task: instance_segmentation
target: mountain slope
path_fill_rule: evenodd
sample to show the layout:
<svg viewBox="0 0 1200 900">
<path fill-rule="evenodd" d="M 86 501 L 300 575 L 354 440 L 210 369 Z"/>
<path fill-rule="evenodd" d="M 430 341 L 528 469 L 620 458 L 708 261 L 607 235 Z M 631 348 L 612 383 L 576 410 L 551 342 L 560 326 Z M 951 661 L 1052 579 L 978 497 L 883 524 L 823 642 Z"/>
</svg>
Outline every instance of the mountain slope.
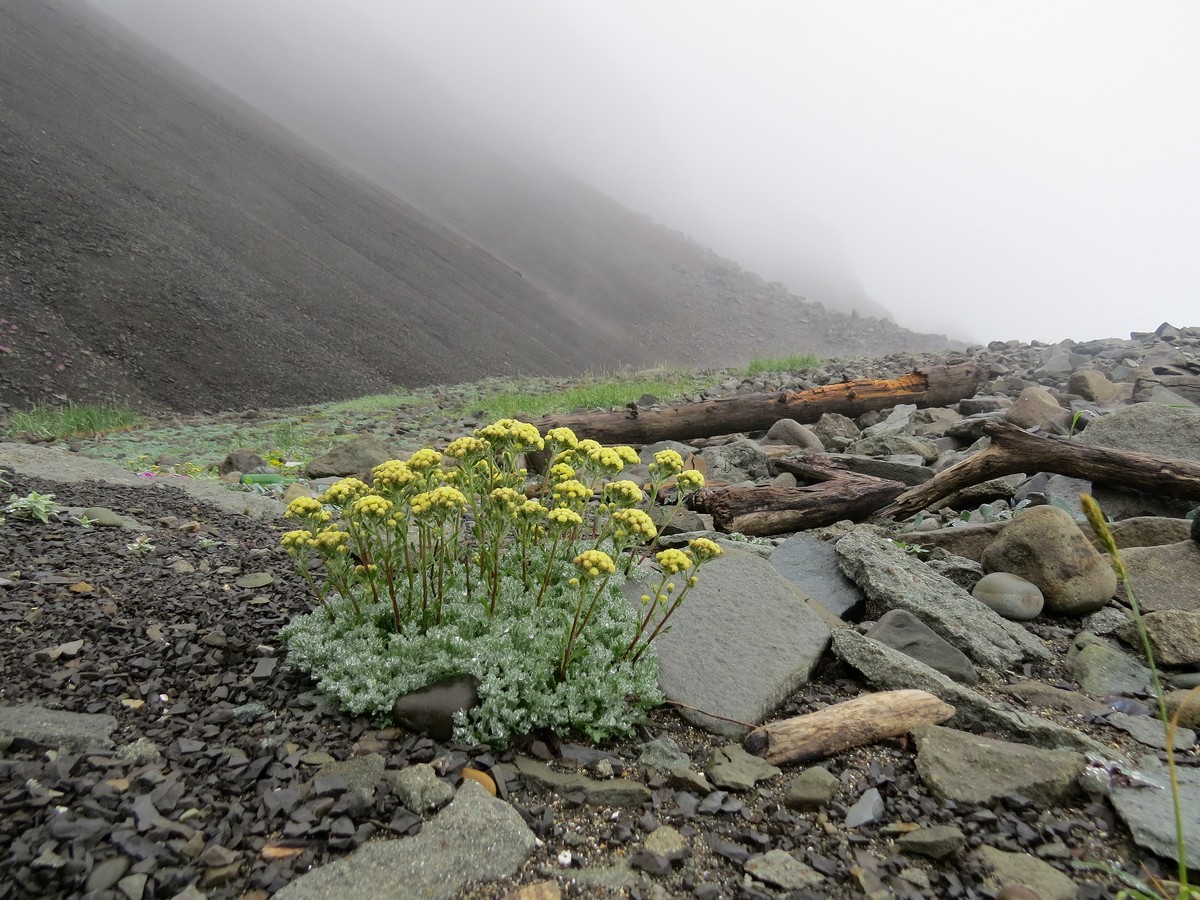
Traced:
<svg viewBox="0 0 1200 900">
<path fill-rule="evenodd" d="M 915 336 L 886 323 L 829 314 L 619 205 L 565 173 L 531 163 L 524 168 L 423 122 L 408 122 L 408 141 L 377 122 L 397 151 L 378 160 L 334 160 L 102 17 L 62 0 L 0 0 L 0 320 L 0 402 L 20 405 L 57 396 L 86 401 L 115 396 L 142 405 L 188 411 L 317 401 L 409 385 L 459 381 L 512 372 L 553 373 L 662 362 L 718 365 L 764 353 L 805 350 L 825 355 L 944 345 L 944 338 Z"/>
</svg>

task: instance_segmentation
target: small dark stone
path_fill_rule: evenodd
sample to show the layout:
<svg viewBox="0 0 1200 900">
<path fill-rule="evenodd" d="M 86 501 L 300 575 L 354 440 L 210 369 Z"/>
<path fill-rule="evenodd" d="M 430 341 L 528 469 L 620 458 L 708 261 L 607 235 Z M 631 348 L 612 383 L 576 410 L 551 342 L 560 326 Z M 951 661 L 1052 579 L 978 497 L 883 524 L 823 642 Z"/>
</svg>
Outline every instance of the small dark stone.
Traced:
<svg viewBox="0 0 1200 900">
<path fill-rule="evenodd" d="M 454 727 L 453 717 L 456 712 L 472 709 L 478 702 L 478 680 L 472 675 L 458 675 L 398 698 L 393 705 L 393 714 L 397 722 L 406 727 L 425 734 L 437 741 L 450 741 Z"/>
</svg>

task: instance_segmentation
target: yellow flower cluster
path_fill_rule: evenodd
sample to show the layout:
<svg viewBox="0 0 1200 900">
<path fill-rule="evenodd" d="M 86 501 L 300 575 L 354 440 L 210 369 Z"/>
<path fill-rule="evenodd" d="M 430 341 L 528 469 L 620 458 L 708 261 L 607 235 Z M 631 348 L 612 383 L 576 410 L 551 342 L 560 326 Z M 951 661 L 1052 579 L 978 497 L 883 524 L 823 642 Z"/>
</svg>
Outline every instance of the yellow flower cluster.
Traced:
<svg viewBox="0 0 1200 900">
<path fill-rule="evenodd" d="M 393 507 L 392 501 L 376 494 L 369 494 L 354 501 L 351 507 L 352 514 L 366 518 L 385 518 Z"/>
<path fill-rule="evenodd" d="M 614 474 L 621 472 L 624 467 L 624 463 L 615 449 L 606 447 L 599 447 L 588 452 L 587 456 L 589 460 L 603 469 Z"/>
<path fill-rule="evenodd" d="M 631 447 L 623 445 L 612 448 L 623 462 L 628 465 L 636 465 L 640 463 L 640 458 L 636 451 Z"/>
<path fill-rule="evenodd" d="M 615 572 L 616 567 L 614 562 L 607 553 L 595 549 L 585 551 L 577 556 L 572 562 L 591 578 L 597 578 L 602 574 L 607 576 Z"/>
<path fill-rule="evenodd" d="M 283 548 L 289 553 L 294 555 L 300 553 L 306 548 L 313 545 L 315 542 L 311 533 L 306 530 L 294 530 L 284 533 L 281 537 L 280 542 Z"/>
<path fill-rule="evenodd" d="M 607 483 L 603 489 L 603 494 L 609 502 L 621 506 L 633 506 L 642 502 L 645 496 L 643 490 L 636 482 L 629 480 L 622 480 Z"/>
<path fill-rule="evenodd" d="M 509 445 L 518 450 L 533 449 L 540 450 L 544 449 L 544 442 L 536 426 L 509 418 L 505 418 L 475 431 L 475 436 L 485 439 L 496 445 Z"/>
<path fill-rule="evenodd" d="M 284 518 L 317 518 L 322 513 L 326 513 L 326 520 L 328 516 L 320 501 L 312 497 L 302 496 L 296 498 L 290 502 L 284 514 Z"/>
<path fill-rule="evenodd" d="M 350 477 L 342 479 L 327 488 L 321 499 L 326 503 L 342 506 L 368 493 L 370 489 L 365 483 L 358 479 Z"/>
<path fill-rule="evenodd" d="M 722 556 L 723 552 L 722 548 L 712 540 L 705 538 L 697 538 L 689 541 L 689 548 L 698 562 L 704 562 Z"/>
<path fill-rule="evenodd" d="M 527 519 L 538 519 L 546 515 L 546 508 L 536 499 L 529 499 L 524 501 L 518 509 L 518 514 Z"/>
<path fill-rule="evenodd" d="M 694 561 L 686 552 L 676 549 L 668 549 L 656 553 L 656 559 L 665 574 L 672 575 L 685 571 L 694 565 Z"/>
<path fill-rule="evenodd" d="M 546 442 L 564 447 L 570 449 L 574 449 L 578 444 L 578 440 L 573 431 L 569 427 L 561 426 L 547 430 L 545 437 Z"/>
<path fill-rule="evenodd" d="M 576 478 L 576 472 L 574 468 L 566 463 L 560 462 L 550 467 L 548 474 L 551 482 L 562 482 Z"/>
<path fill-rule="evenodd" d="M 632 537 L 650 540 L 657 536 L 657 529 L 651 517 L 641 509 L 633 508 L 626 508 L 615 511 L 612 516 L 612 520 L 616 525 L 614 535 L 619 543 L 623 543 L 625 538 Z"/>
<path fill-rule="evenodd" d="M 413 514 L 418 516 L 423 515 L 431 511 L 451 511 L 462 509 L 466 504 L 466 499 L 462 492 L 455 488 L 447 486 L 442 486 L 433 490 L 419 494 L 412 499 L 411 506 Z"/>
<path fill-rule="evenodd" d="M 374 486 L 378 489 L 387 490 L 400 489 L 418 480 L 418 476 L 407 463 L 399 460 L 389 460 L 374 467 L 371 473 Z"/>
<path fill-rule="evenodd" d="M 445 451 L 446 456 L 457 459 L 463 459 L 469 456 L 485 453 L 491 446 L 488 442 L 476 437 L 462 437 L 450 442 Z"/>
<path fill-rule="evenodd" d="M 677 485 L 680 490 L 687 491 L 692 491 L 697 490 L 703 487 L 705 483 L 705 479 L 703 474 L 696 470 L 687 470 L 679 473 L 677 477 Z"/>
<path fill-rule="evenodd" d="M 680 473 L 683 468 L 683 459 L 677 451 L 670 449 L 659 450 L 654 455 L 654 461 L 649 468 L 652 475 L 659 475 L 668 476 Z"/>
<path fill-rule="evenodd" d="M 423 448 L 413 453 L 407 462 L 408 467 L 413 470 L 419 472 L 424 472 L 439 465 L 442 458 L 442 454 L 435 450 L 428 448 Z"/>
<path fill-rule="evenodd" d="M 321 552 L 327 554 L 338 552 L 346 552 L 350 536 L 347 532 L 332 528 L 327 528 L 318 534 L 315 539 L 316 545 Z"/>
<path fill-rule="evenodd" d="M 566 507 L 557 507 L 548 511 L 547 517 L 551 524 L 564 528 L 580 526 L 583 522 L 583 518 L 575 511 Z"/>
<path fill-rule="evenodd" d="M 582 457 L 589 457 L 595 452 L 602 449 L 602 445 L 598 442 L 592 439 L 585 439 L 577 442 L 575 449 L 577 453 Z"/>
<path fill-rule="evenodd" d="M 507 514 L 515 514 L 521 503 L 526 499 L 521 493 L 512 488 L 506 487 L 500 487 L 491 491 L 489 495 L 490 500 L 498 506 L 503 507 Z"/>
<path fill-rule="evenodd" d="M 583 504 L 590 500 L 592 495 L 591 489 L 576 479 L 569 479 L 554 485 L 552 492 L 557 501 L 569 504 Z"/>
</svg>

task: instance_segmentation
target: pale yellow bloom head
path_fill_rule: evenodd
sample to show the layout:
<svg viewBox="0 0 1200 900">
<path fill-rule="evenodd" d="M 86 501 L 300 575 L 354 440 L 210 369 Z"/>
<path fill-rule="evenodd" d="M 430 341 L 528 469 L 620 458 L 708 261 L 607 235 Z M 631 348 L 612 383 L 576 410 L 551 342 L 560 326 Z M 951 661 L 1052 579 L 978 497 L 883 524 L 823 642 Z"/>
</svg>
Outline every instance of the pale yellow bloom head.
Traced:
<svg viewBox="0 0 1200 900">
<path fill-rule="evenodd" d="M 574 564 L 584 572 L 589 578 L 595 578 L 612 574 L 616 568 L 614 561 L 607 553 L 595 549 L 585 551 L 573 559 Z"/>
</svg>

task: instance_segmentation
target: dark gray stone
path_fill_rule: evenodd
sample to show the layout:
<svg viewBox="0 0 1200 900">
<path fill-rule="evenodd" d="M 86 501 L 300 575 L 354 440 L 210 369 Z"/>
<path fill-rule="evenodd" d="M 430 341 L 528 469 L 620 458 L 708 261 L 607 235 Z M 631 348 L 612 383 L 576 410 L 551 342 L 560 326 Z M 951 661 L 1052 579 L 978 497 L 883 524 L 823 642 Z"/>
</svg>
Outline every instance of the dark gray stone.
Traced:
<svg viewBox="0 0 1200 900">
<path fill-rule="evenodd" d="M 906 610 L 894 609 L 887 613 L 867 632 L 867 636 L 920 661 L 960 683 L 973 684 L 978 683 L 978 674 L 967 656 L 943 639 L 914 615 Z"/>
<path fill-rule="evenodd" d="M 793 535 L 773 550 L 769 558 L 771 565 L 799 589 L 839 616 L 844 617 L 850 612 L 861 609 L 865 601 L 865 594 L 840 570 L 836 552 L 832 544 L 802 532 Z"/>
</svg>

